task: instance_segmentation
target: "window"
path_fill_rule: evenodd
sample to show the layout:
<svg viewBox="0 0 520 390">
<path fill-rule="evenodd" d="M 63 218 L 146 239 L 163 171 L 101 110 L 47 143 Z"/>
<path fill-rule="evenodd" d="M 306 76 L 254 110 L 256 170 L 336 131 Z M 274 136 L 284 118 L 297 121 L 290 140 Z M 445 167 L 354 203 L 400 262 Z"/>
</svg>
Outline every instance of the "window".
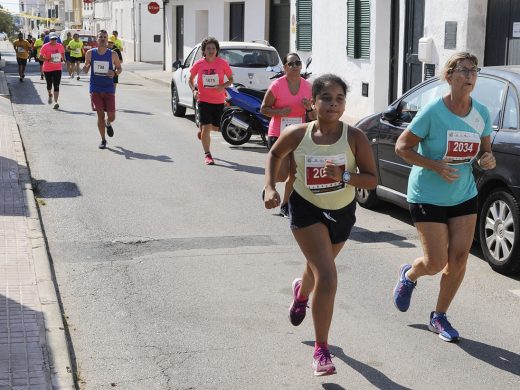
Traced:
<svg viewBox="0 0 520 390">
<path fill-rule="evenodd" d="M 184 66 L 185 68 L 190 66 L 193 58 L 195 56 L 196 50 L 198 50 L 200 46 L 196 47 L 195 47 L 190 53 L 186 59 L 185 63 L 184 61 Z"/>
<path fill-rule="evenodd" d="M 302 51 L 312 51 L 312 0 L 296 0 L 296 49 Z"/>
<path fill-rule="evenodd" d="M 347 56 L 354 58 L 370 59 L 370 0 L 347 0 Z"/>
<path fill-rule="evenodd" d="M 507 129 L 519 129 L 518 116 L 518 111 L 519 103 L 517 95 L 512 86 L 510 86 L 507 97 L 502 128 Z"/>
<path fill-rule="evenodd" d="M 272 50 L 252 49 L 238 49 L 223 49 L 219 52 L 219 56 L 227 61 L 230 66 L 238 67 L 257 68 L 265 68 L 269 66 L 275 66 L 279 64 L 279 57 L 276 51 Z"/>
<path fill-rule="evenodd" d="M 471 96 L 488 108 L 493 127 L 497 128 L 499 124 L 502 105 L 505 97 L 506 87 L 506 83 L 500 80 L 483 76 L 479 76 L 476 84 Z"/>
<path fill-rule="evenodd" d="M 403 98 L 400 104 L 401 109 L 400 120 L 407 123 L 410 123 L 420 109 L 433 100 L 442 96 L 449 91 L 449 85 L 446 83 L 439 80 L 436 80 L 422 87 Z"/>
</svg>

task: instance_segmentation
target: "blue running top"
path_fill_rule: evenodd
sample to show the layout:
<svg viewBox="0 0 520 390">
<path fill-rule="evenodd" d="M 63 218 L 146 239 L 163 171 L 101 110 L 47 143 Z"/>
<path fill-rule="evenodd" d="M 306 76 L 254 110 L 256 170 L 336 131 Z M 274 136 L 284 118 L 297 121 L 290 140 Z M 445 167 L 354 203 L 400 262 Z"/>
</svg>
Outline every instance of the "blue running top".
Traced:
<svg viewBox="0 0 520 390">
<path fill-rule="evenodd" d="M 110 70 L 114 70 L 114 66 L 112 60 L 112 50 L 108 49 L 102 55 L 98 53 L 98 48 L 91 49 L 91 65 L 90 88 L 90 93 L 97 92 L 115 93 L 115 90 L 113 78 L 107 77 L 107 72 Z"/>
</svg>

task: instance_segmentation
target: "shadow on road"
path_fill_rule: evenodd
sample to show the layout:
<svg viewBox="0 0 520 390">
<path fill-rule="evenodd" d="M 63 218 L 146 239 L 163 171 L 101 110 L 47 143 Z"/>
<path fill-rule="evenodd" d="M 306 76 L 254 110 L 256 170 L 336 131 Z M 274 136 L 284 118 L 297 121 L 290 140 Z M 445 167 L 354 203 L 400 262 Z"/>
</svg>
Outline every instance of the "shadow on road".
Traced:
<svg viewBox="0 0 520 390">
<path fill-rule="evenodd" d="M 385 242 L 390 243 L 398 247 L 403 248 L 414 248 L 417 246 L 414 244 L 409 242 L 405 242 L 405 240 L 417 239 L 417 235 L 415 234 L 407 236 L 403 235 L 399 235 L 391 232 L 383 231 L 372 231 L 362 228 L 358 227 L 354 227 L 351 234 L 349 238 L 350 240 L 359 242 L 364 243 L 370 243 Z"/>
<path fill-rule="evenodd" d="M 70 198 L 82 196 L 82 195 L 76 183 L 72 182 L 49 182 L 45 180 L 39 180 L 33 178 L 32 183 L 35 196 L 42 198 Z"/>
<path fill-rule="evenodd" d="M 6 68 L 10 68 L 10 74 L 4 69 L 7 82 L 9 86 L 12 101 L 18 104 L 46 105 L 47 102 L 42 101 L 36 89 L 35 85 L 31 79 L 25 78 L 23 82 L 20 82 L 17 70 L 8 65 Z M 26 71 L 26 76 L 30 73 Z M 16 73 L 12 72 L 15 70 Z"/>
<path fill-rule="evenodd" d="M 71 111 L 60 108 L 58 111 L 63 112 L 68 114 L 77 115 L 81 115 L 94 116 L 97 115 L 93 112 L 89 112 L 75 111 Z"/>
<path fill-rule="evenodd" d="M 116 109 L 117 112 L 129 113 L 132 114 L 149 115 L 153 115 L 153 113 L 149 112 L 139 111 L 135 110 L 121 109 Z"/>
<path fill-rule="evenodd" d="M 393 381 L 380 371 L 368 365 L 346 355 L 341 347 L 329 345 L 330 350 L 333 355 L 358 372 L 362 375 L 374 386 L 379 389 L 392 390 L 412 390 Z M 328 383 L 323 385 L 323 389 L 342 389 L 344 388 L 336 384 Z M 304 341 L 301 343 L 314 348 L 314 341 Z"/>
<path fill-rule="evenodd" d="M 261 167 L 239 164 L 239 163 L 221 159 L 219 158 L 214 158 L 214 160 L 219 162 L 226 163 L 224 164 L 215 164 L 216 166 L 220 166 L 226 168 L 232 169 L 236 171 L 245 172 L 255 174 L 263 175 L 265 171 L 263 167 Z"/>
<path fill-rule="evenodd" d="M 119 146 L 112 148 L 108 147 L 105 149 L 117 154 L 123 156 L 128 160 L 155 160 L 161 162 L 170 163 L 174 161 L 169 156 L 163 155 L 157 155 L 157 156 L 141 153 L 135 152 Z"/>
<path fill-rule="evenodd" d="M 323 389 L 328 390 L 346 390 L 345 388 L 337 384 L 331 383 L 326 383 L 322 384 Z"/>
<path fill-rule="evenodd" d="M 461 338 L 459 342 L 454 344 L 473 357 L 501 370 L 506 371 L 520 377 L 520 355 L 504 349 L 466 338 Z M 430 332 L 428 329 L 427 325 L 421 324 L 411 324 L 407 326 L 417 329 Z"/>
</svg>

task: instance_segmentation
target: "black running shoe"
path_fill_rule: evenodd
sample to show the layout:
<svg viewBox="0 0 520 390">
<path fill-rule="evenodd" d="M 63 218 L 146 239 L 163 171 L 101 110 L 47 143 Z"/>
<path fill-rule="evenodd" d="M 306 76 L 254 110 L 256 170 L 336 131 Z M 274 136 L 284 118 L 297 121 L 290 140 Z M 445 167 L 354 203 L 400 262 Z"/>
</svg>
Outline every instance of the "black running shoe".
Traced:
<svg viewBox="0 0 520 390">
<path fill-rule="evenodd" d="M 102 140 L 99 146 L 98 145 L 99 149 L 105 149 L 107 144 L 107 141 L 106 140 Z"/>
<path fill-rule="evenodd" d="M 113 137 L 114 133 L 114 131 L 111 125 L 106 125 L 106 128 L 107 134 L 109 137 Z"/>
</svg>

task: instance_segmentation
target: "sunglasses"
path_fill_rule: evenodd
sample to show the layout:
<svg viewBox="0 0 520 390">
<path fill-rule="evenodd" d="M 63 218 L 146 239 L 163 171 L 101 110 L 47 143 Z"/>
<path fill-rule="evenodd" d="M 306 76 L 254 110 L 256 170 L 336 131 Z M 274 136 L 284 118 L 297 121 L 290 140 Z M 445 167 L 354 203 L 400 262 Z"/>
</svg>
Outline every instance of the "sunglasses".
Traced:
<svg viewBox="0 0 520 390">
<path fill-rule="evenodd" d="M 470 69 L 462 67 L 455 67 L 454 70 L 464 74 L 466 77 L 469 76 L 473 76 L 478 75 L 476 74 L 480 72 L 480 68 L 477 67 L 477 68 Z"/>
<path fill-rule="evenodd" d="M 302 61 L 298 60 L 296 61 L 294 61 L 286 63 L 287 66 L 290 67 L 298 67 L 302 65 Z"/>
</svg>

